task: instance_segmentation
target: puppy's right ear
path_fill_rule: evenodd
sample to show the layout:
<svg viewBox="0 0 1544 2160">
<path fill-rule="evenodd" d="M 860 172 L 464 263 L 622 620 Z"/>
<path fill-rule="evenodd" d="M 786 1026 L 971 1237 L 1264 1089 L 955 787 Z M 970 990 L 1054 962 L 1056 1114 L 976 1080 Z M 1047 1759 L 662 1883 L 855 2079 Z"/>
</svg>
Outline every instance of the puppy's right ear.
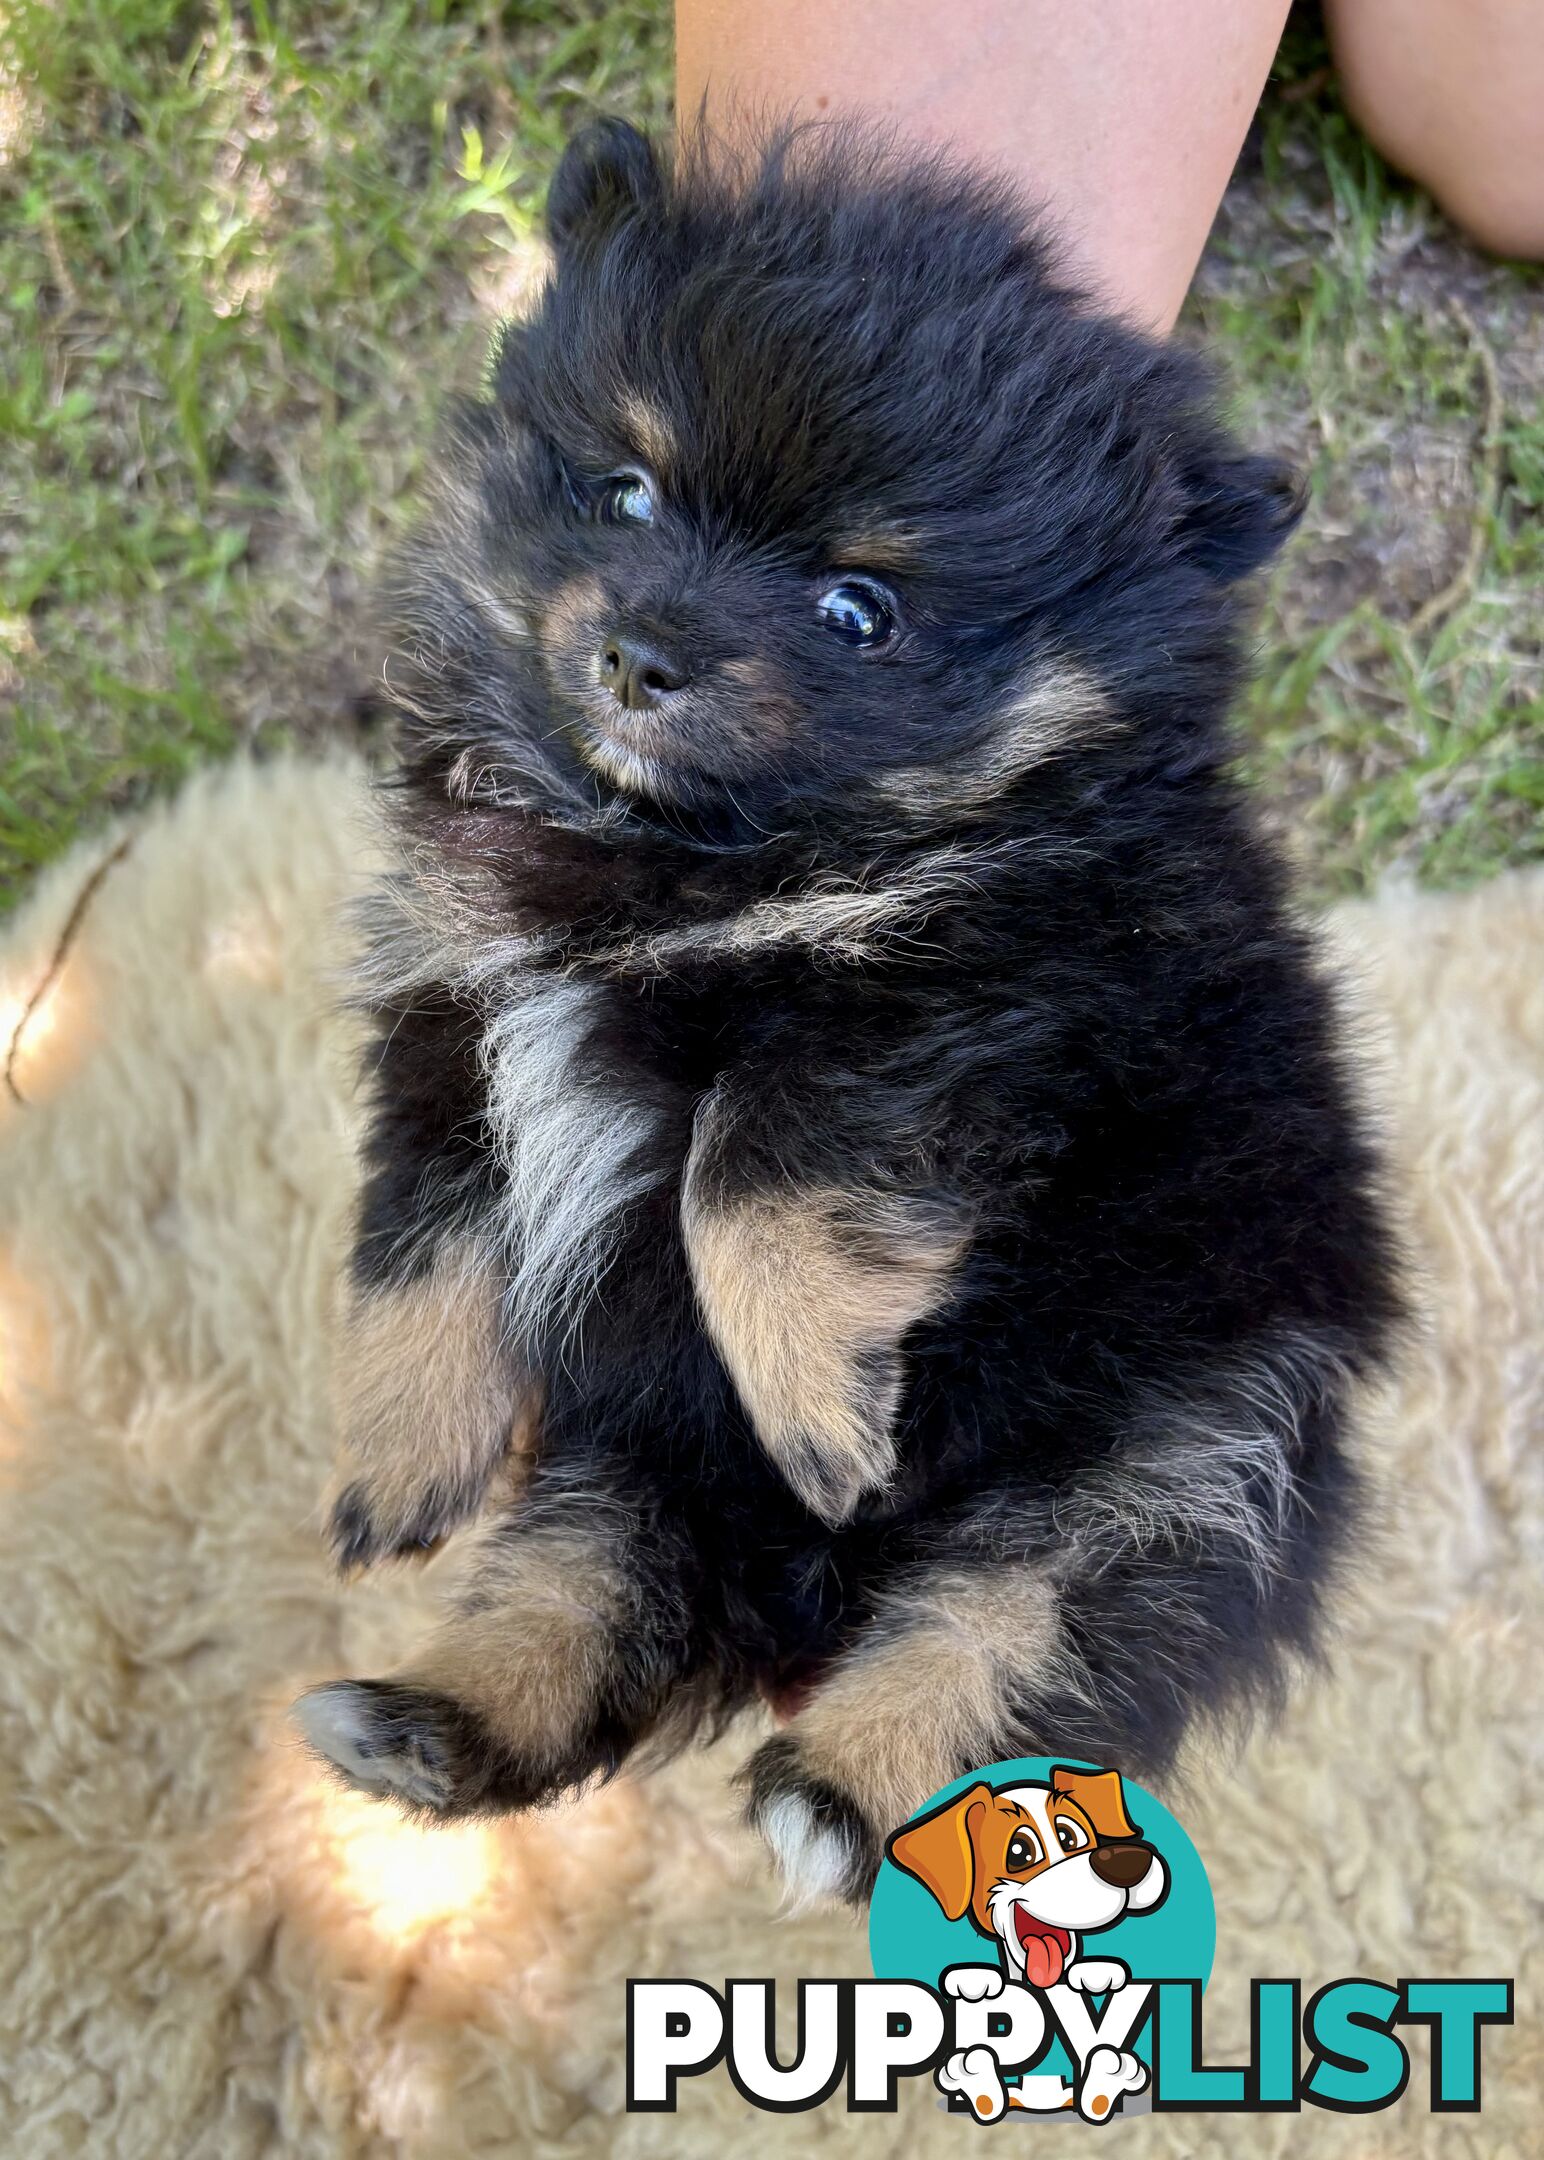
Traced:
<svg viewBox="0 0 1544 2160">
<path fill-rule="evenodd" d="M 972 1830 L 983 1806 L 991 1803 L 991 1789 L 980 1783 L 938 1809 L 903 1826 L 889 1838 L 886 1849 L 890 1860 L 921 1882 L 951 1921 L 961 1918 L 970 1905 L 975 1879 L 975 1848 Z"/>
<path fill-rule="evenodd" d="M 585 232 L 604 229 L 624 214 L 656 200 L 661 192 L 661 174 L 652 144 L 634 126 L 617 119 L 602 119 L 584 126 L 570 141 L 552 179 L 547 202 L 547 224 L 554 246 L 561 252 Z"/>
</svg>

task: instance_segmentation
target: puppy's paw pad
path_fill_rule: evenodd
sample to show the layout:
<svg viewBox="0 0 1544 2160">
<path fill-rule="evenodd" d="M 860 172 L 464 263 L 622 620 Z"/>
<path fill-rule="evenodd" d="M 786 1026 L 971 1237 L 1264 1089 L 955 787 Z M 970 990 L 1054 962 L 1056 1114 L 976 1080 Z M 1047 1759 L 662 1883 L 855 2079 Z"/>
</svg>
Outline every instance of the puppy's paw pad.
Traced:
<svg viewBox="0 0 1544 2160">
<path fill-rule="evenodd" d="M 449 1809 L 455 1792 L 450 1757 L 435 1709 L 435 1699 L 421 1691 L 382 1682 L 342 1681 L 311 1689 L 295 1703 L 291 1715 L 307 1745 L 356 1789 L 373 1796 L 394 1798 L 413 1809 L 440 1815 Z"/>
<path fill-rule="evenodd" d="M 1066 1983 L 1075 1990 L 1087 1994 L 1103 1995 L 1123 1987 L 1130 1981 L 1129 1969 L 1116 1959 L 1081 1959 L 1071 1964 L 1065 1975 Z"/>
<path fill-rule="evenodd" d="M 940 2091 L 961 2097 L 979 2121 L 994 2122 L 1007 2112 L 1008 2101 L 997 2057 L 989 2047 L 979 2045 L 953 2053 L 935 2071 L 935 2081 Z"/>
<path fill-rule="evenodd" d="M 748 1819 L 770 1846 L 794 1911 L 832 1899 L 861 1900 L 870 1889 L 878 1861 L 873 1839 L 856 1807 L 833 1788 L 805 1770 L 797 1744 L 785 1735 L 762 1745 L 742 1774 L 749 1787 Z"/>
<path fill-rule="evenodd" d="M 829 1527 L 839 1528 L 850 1520 L 867 1497 L 883 1492 L 895 1477 L 898 1459 L 890 1428 L 890 1419 L 870 1426 L 856 1410 L 843 1424 L 839 1440 L 826 1432 L 800 1430 L 778 1444 L 776 1457 L 782 1473 L 809 1511 Z"/>
</svg>

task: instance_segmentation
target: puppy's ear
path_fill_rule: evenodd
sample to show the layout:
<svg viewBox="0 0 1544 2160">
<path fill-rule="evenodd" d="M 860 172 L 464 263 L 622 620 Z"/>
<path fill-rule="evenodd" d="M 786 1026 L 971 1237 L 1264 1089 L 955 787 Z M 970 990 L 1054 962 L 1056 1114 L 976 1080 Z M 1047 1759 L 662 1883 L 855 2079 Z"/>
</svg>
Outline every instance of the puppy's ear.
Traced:
<svg viewBox="0 0 1544 2160">
<path fill-rule="evenodd" d="M 627 212 L 656 200 L 662 187 L 656 154 L 646 137 L 628 123 L 615 119 L 600 119 L 581 128 L 570 141 L 552 179 L 547 202 L 547 226 L 555 247 L 562 251 L 584 232 L 604 229 Z"/>
<path fill-rule="evenodd" d="M 1089 1772 L 1057 1765 L 1052 1769 L 1049 1781 L 1053 1794 L 1066 1796 L 1082 1809 L 1100 1840 L 1128 1840 L 1141 1835 L 1129 1818 L 1125 1807 L 1123 1783 L 1118 1771 Z"/>
<path fill-rule="evenodd" d="M 979 1811 L 992 1800 L 991 1788 L 979 1783 L 951 1802 L 893 1833 L 885 1850 L 893 1862 L 921 1882 L 951 1921 L 961 1918 L 969 1908 L 975 1881 L 974 1823 L 980 1820 Z"/>
<path fill-rule="evenodd" d="M 1190 505 L 1181 520 L 1180 539 L 1187 554 L 1215 581 L 1226 584 L 1246 577 L 1266 563 L 1298 523 L 1307 499 L 1301 479 L 1284 463 L 1267 457 L 1239 455 L 1203 458 L 1187 468 L 1183 478 Z"/>
</svg>

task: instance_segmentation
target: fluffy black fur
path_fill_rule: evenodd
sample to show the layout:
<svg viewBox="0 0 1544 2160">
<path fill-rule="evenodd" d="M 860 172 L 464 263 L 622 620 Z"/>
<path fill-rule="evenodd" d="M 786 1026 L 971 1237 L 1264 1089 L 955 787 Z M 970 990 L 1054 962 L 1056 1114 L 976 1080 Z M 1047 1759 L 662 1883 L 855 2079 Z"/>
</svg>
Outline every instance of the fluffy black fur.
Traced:
<svg viewBox="0 0 1544 2160">
<path fill-rule="evenodd" d="M 1271 555 L 1297 513 L 1288 476 L 1226 435 L 1202 363 L 1101 316 L 1064 284 L 1017 202 L 983 179 L 820 131 L 789 132 L 745 165 L 704 145 L 667 165 L 633 130 L 603 123 L 572 145 L 551 191 L 555 271 L 534 317 L 502 333 L 485 396 L 455 418 L 432 511 L 402 566 L 389 686 L 401 720 L 400 859 L 375 930 L 375 1107 L 354 1283 L 361 1304 L 423 1284 L 452 1238 L 492 1255 L 511 1370 L 542 1412 L 529 1483 L 489 1521 L 474 1610 L 496 1619 L 524 1540 L 595 1535 L 606 1596 L 583 1594 L 592 1700 L 565 1743 L 523 1741 L 519 1711 L 474 1713 L 451 1677 L 356 1685 L 355 1728 L 385 1702 L 375 1746 L 440 1764 L 438 1782 L 385 1786 L 440 1813 L 523 1804 L 623 1759 L 636 1742 L 767 1694 L 799 1713 L 753 1763 L 750 1805 L 793 1869 L 859 1892 L 894 1821 L 810 1716 L 832 1674 L 888 1674 L 940 1615 L 995 1688 L 1000 1720 L 931 1739 L 885 1791 L 901 1814 L 976 1761 L 1048 1749 L 1161 1772 L 1194 1715 L 1274 1690 L 1285 1653 L 1312 1647 L 1325 1581 L 1356 1517 L 1344 1435 L 1349 1391 L 1377 1363 L 1397 1309 L 1371 1146 L 1343 1074 L 1330 998 L 1231 767 L 1227 714 L 1242 666 L 1239 584 Z M 883 1289 L 917 1248 L 942 1256 L 931 1308 L 853 1357 L 851 1402 L 874 1447 L 857 1461 L 802 1430 L 770 1450 L 709 1327 L 681 1223 L 689 1157 L 712 1220 L 836 1194 L 835 1247 Z M 481 1502 L 483 1473 L 448 1483 L 428 1461 L 418 1516 L 377 1511 L 367 1473 L 342 1495 L 335 1531 L 345 1558 L 364 1561 L 442 1533 Z M 976 1625 L 972 1583 L 1044 1584 L 1047 1625 L 1013 1654 Z M 818 603 L 855 576 L 890 610 L 891 634 L 867 649 L 842 641 Z M 621 705 L 603 657 L 619 637 L 655 671 L 652 703 Z"/>
</svg>

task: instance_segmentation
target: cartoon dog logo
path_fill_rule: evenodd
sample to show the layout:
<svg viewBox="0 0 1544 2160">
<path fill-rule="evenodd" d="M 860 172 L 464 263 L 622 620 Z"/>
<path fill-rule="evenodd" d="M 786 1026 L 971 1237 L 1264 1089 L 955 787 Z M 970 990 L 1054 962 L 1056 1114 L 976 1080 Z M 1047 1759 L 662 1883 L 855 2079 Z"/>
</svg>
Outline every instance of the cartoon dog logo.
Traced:
<svg viewBox="0 0 1544 2160">
<path fill-rule="evenodd" d="M 890 1860 L 924 1885 L 951 1921 L 968 1917 L 978 1933 L 997 1944 L 1000 1964 L 950 1967 L 940 1978 L 944 1991 L 958 2000 L 979 2003 L 998 1997 L 1008 1983 L 1106 1996 L 1130 1985 L 1130 1970 L 1117 1959 L 1082 1956 L 1082 1938 L 1113 1926 L 1129 1913 L 1149 1913 L 1163 1901 L 1170 1883 L 1165 1862 L 1129 1818 L 1120 1774 L 1056 1766 L 1047 1781 L 995 1789 L 982 1782 L 894 1833 L 886 1845 Z M 1057 2110 L 1074 2106 L 1090 2121 L 1108 2120 L 1122 2095 L 1144 2090 L 1149 2073 L 1138 2057 L 1123 2048 L 1096 2044 L 1082 2063 L 1071 2091 L 1060 2077 L 1030 2077 L 1010 2093 L 1003 2087 L 996 2055 L 984 2045 L 957 2051 L 935 2073 L 941 2090 L 964 2095 L 977 2117 L 994 2121 L 1011 2106 Z"/>
</svg>

